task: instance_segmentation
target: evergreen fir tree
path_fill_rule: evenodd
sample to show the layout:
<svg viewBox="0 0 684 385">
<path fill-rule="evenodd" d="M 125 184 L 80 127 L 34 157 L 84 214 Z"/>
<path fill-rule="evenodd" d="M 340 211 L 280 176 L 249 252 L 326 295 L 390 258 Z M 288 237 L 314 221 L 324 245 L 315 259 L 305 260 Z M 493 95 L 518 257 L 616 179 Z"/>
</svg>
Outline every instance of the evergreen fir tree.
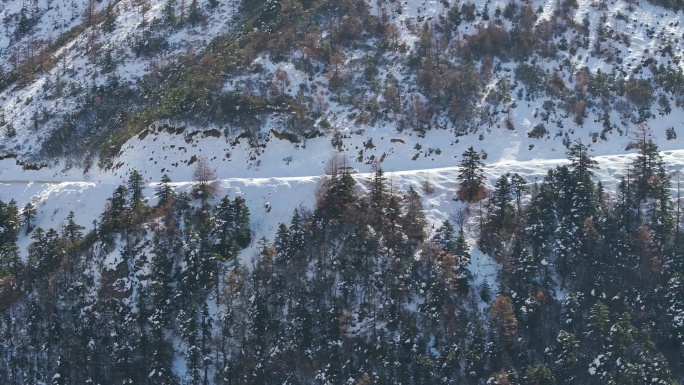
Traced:
<svg viewBox="0 0 684 385">
<path fill-rule="evenodd" d="M 456 261 L 456 267 L 455 265 L 457 283 L 459 292 L 463 294 L 468 293 L 470 285 L 473 279 L 472 273 L 470 272 L 469 268 L 471 256 L 470 249 L 462 229 L 461 228 L 455 242 L 455 248 L 453 254 Z"/>
<path fill-rule="evenodd" d="M 386 206 L 387 200 L 387 189 L 386 178 L 384 177 L 384 173 L 382 169 L 378 167 L 371 182 L 371 186 L 369 196 L 370 202 L 372 207 L 376 210 L 380 210 Z"/>
<path fill-rule="evenodd" d="M 526 216 L 528 239 L 531 244 L 533 255 L 537 261 L 541 260 L 545 250 L 550 246 L 554 233 L 554 229 L 556 226 L 556 209 L 555 196 L 552 185 L 545 180 L 537 190 L 533 193 L 529 207 L 526 210 Z"/>
<path fill-rule="evenodd" d="M 107 201 L 108 208 L 101 214 L 101 220 L 104 226 L 111 227 L 115 229 L 118 229 L 125 223 L 127 211 L 126 206 L 126 201 L 127 191 L 125 186 L 122 185 L 117 187 L 111 197 Z"/>
<path fill-rule="evenodd" d="M 165 23 L 174 28 L 177 22 L 175 7 L 176 1 L 177 0 L 167 0 L 164 6 L 163 11 L 163 15 Z"/>
<path fill-rule="evenodd" d="M 175 197 L 175 193 L 173 189 L 170 185 L 171 181 L 170 177 L 166 174 L 164 174 L 161 179 L 159 186 L 155 190 L 155 195 L 158 201 L 157 203 L 157 207 L 162 207 L 168 204 L 173 202 Z"/>
<path fill-rule="evenodd" d="M 471 145 L 462 155 L 462 160 L 460 164 L 460 171 L 458 177 L 460 187 L 458 191 L 458 195 L 460 199 L 469 202 L 474 202 L 478 201 L 484 197 L 484 179 L 483 164 L 480 156 Z"/>
<path fill-rule="evenodd" d="M 597 162 L 588 155 L 588 147 L 580 141 L 578 141 L 568 149 L 567 156 L 571 163 L 569 168 L 570 172 L 570 183 L 572 183 L 571 208 L 571 214 L 573 221 L 577 226 L 581 225 L 585 218 L 593 216 L 598 208 L 595 192 L 596 186 L 592 179 L 594 174 L 591 170 L 597 168 Z"/>
<path fill-rule="evenodd" d="M 191 2 L 189 8 L 188 16 L 187 21 L 192 25 L 190 26 L 195 27 L 197 23 L 199 23 L 203 17 L 203 15 L 199 7 L 198 2 L 197 0 L 191 0 Z"/>
<path fill-rule="evenodd" d="M 67 217 L 67 224 L 63 226 L 63 233 L 64 237 L 68 240 L 71 245 L 74 245 L 83 238 L 82 230 L 86 227 L 79 225 L 75 222 L 75 215 L 73 211 L 70 211 Z"/>
<path fill-rule="evenodd" d="M 22 216 L 24 220 L 26 227 L 26 234 L 30 233 L 33 229 L 32 222 L 36 215 L 36 211 L 35 207 L 32 202 L 28 202 L 25 206 L 22 212 Z"/>
<path fill-rule="evenodd" d="M 515 197 L 516 201 L 516 208 L 518 213 L 520 213 L 522 205 L 521 203 L 523 194 L 529 190 L 526 179 L 522 176 L 517 173 L 514 173 L 511 178 L 511 188 Z"/>
<path fill-rule="evenodd" d="M 454 232 L 455 232 L 454 228 L 452 224 L 449 220 L 445 220 L 442 224 L 436 231 L 433 237 L 433 242 L 437 243 L 441 249 L 452 254 L 456 254 L 456 241 Z"/>
<path fill-rule="evenodd" d="M 143 197 L 144 180 L 141 174 L 137 170 L 133 170 L 128 180 L 127 185 L 127 190 L 130 196 L 130 204 L 131 208 L 136 208 L 142 202 L 144 195 Z"/>
<path fill-rule="evenodd" d="M 571 383 L 577 378 L 578 366 L 580 355 L 580 344 L 576 336 L 573 334 L 562 329 L 557 336 L 554 361 L 559 378 L 564 378 L 567 383 Z"/>
<path fill-rule="evenodd" d="M 217 204 L 214 210 L 216 221 L 218 226 L 214 227 L 214 232 L 217 232 L 217 242 L 216 249 L 220 257 L 224 259 L 230 259 L 234 257 L 239 249 L 236 240 L 236 235 L 234 232 L 234 228 L 236 219 L 232 204 L 227 195 Z"/>
<path fill-rule="evenodd" d="M 512 202 L 512 196 L 513 192 L 511 183 L 506 175 L 502 175 L 496 182 L 489 203 L 489 222 L 495 231 L 499 232 L 510 225 L 514 212 L 514 208 Z"/>
<path fill-rule="evenodd" d="M 242 249 L 246 248 L 251 243 L 251 233 L 249 225 L 249 210 L 243 197 L 239 196 L 234 198 L 231 207 L 234 220 L 233 231 L 236 244 Z"/>
<path fill-rule="evenodd" d="M 404 199 L 404 214 L 400 222 L 402 226 L 403 233 L 407 236 L 410 242 L 414 245 L 416 245 L 424 240 L 425 235 L 424 230 L 427 224 L 420 197 L 416 191 L 411 187 L 410 187 Z"/>
</svg>

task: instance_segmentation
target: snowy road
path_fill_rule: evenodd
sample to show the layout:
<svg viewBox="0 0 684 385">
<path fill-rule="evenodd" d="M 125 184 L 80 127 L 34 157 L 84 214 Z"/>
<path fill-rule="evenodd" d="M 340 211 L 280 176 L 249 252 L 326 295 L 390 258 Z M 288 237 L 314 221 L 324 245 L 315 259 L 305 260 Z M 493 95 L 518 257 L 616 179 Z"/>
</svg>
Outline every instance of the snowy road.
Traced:
<svg viewBox="0 0 684 385">
<path fill-rule="evenodd" d="M 19 173 L 6 173 L 8 178 L 0 181 L 0 200 L 7 202 L 14 198 L 20 208 L 32 201 L 37 209 L 35 225 L 45 228 L 57 228 L 62 225 L 69 212 L 73 210 L 77 222 L 87 226 L 97 221 L 116 187 L 126 182 L 125 176 L 116 177 L 109 173 L 91 173 L 87 181 L 77 181 L 79 174 L 63 175 L 23 171 Z M 298 207 L 312 208 L 315 204 L 316 190 L 322 177 L 318 175 L 261 177 L 257 176 L 247 178 L 220 178 L 216 197 L 241 195 L 246 199 L 250 212 L 252 228 L 256 238 L 265 237 L 272 240 L 280 223 L 289 221 L 293 210 Z M 423 205 L 428 221 L 436 227 L 464 208 L 464 204 L 453 199 L 458 186 L 459 166 L 405 170 L 391 170 L 391 164 L 383 164 L 388 180 L 394 188 L 406 191 L 410 186 L 419 192 L 427 179 L 435 191 L 422 196 Z M 540 182 L 551 168 L 569 162 L 563 158 L 520 161 L 508 158 L 486 164 L 485 173 L 490 188 L 497 178 L 506 173 L 517 173 L 526 177 L 530 183 Z M 635 154 L 595 156 L 600 168 L 595 170 L 596 179 L 602 181 L 608 193 L 615 192 L 619 181 Z M 684 150 L 670 150 L 661 152 L 664 161 L 675 181 L 684 168 Z M 190 191 L 194 182 L 179 175 L 177 179 L 171 174 L 176 191 Z M 354 174 L 360 194 L 367 189 L 370 173 Z M 158 181 L 148 180 L 144 191 L 150 205 L 155 205 L 154 190 Z M 30 237 L 24 237 L 19 240 L 24 251 L 31 241 Z M 254 250 L 247 250 L 244 255 L 249 256 Z M 673 195 L 676 188 L 677 183 L 673 183 Z M 486 268 L 482 264 L 477 270 Z M 262 170 L 263 175 L 270 170 Z M 37 176 L 31 180 L 32 174 Z"/>
<path fill-rule="evenodd" d="M 513 156 L 503 156 L 499 162 L 485 163 L 485 171 L 488 175 L 499 176 L 508 172 L 516 172 L 526 176 L 545 175 L 547 170 L 556 166 L 568 163 L 566 158 L 539 159 L 527 160 L 515 160 Z M 0 174 L 0 184 L 19 185 L 44 184 L 52 185 L 67 184 L 78 184 L 85 183 L 93 185 L 117 185 L 125 183 L 125 179 L 117 178 L 111 178 L 104 172 L 97 181 L 93 176 L 88 180 L 44 179 L 2 179 Z M 596 172 L 598 178 L 620 176 L 626 164 L 636 157 L 635 153 L 604 155 L 592 157 L 598 162 L 599 168 Z M 291 182 L 310 180 L 316 180 L 323 175 L 315 175 L 287 176 L 266 176 L 231 178 L 220 178 L 220 181 L 226 183 L 243 181 L 249 183 L 266 183 L 270 181 Z M 390 163 L 382 166 L 386 173 L 396 177 L 431 174 L 429 175 L 450 174 L 458 171 L 459 166 L 414 169 L 406 170 L 393 170 Z M 666 166 L 672 172 L 684 172 L 684 149 L 676 150 L 661 151 L 661 155 Z M 174 185 L 192 184 L 192 180 L 174 180 Z M 372 175 L 372 173 L 360 173 L 354 175 L 358 180 Z M 158 182 L 147 180 L 148 183 L 153 184 Z"/>
</svg>

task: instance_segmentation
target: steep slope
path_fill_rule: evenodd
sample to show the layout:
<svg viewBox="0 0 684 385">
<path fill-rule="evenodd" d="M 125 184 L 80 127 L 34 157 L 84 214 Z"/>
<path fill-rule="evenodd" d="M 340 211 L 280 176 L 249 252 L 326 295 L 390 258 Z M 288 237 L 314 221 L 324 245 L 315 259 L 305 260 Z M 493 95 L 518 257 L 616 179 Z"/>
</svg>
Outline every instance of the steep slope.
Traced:
<svg viewBox="0 0 684 385">
<path fill-rule="evenodd" d="M 516 152 L 505 155 L 523 159 L 558 157 L 551 152 L 577 139 L 590 143 L 596 154 L 618 154 L 637 124 L 647 124 L 664 149 L 678 148 L 675 140 L 681 121 L 682 72 L 680 39 L 684 33 L 678 13 L 646 4 L 594 2 L 470 3 L 424 2 L 346 2 L 335 8 L 328 1 L 302 2 L 193 2 L 148 1 L 8 3 L 1 11 L 6 24 L 0 47 L 6 55 L 0 55 L 3 155 L 18 155 L 23 162 L 55 165 L 55 156 L 88 170 L 94 163 L 109 169 L 146 146 L 137 144 L 136 134 L 158 130 L 187 136 L 198 131 L 226 138 L 213 146 L 226 157 L 240 136 L 249 165 L 309 152 L 278 150 L 283 139 L 294 143 L 296 149 L 312 142 L 318 150 L 346 150 L 351 161 L 370 162 L 370 155 L 359 154 L 360 144 L 369 140 L 393 163 L 429 150 L 447 153 L 446 143 L 504 142 L 518 145 Z M 482 148 L 498 160 L 505 148 Z M 416 151 L 391 148 L 400 139 Z M 171 144 L 180 140 L 163 138 Z M 394 143 L 378 143 L 381 138 Z"/>
</svg>

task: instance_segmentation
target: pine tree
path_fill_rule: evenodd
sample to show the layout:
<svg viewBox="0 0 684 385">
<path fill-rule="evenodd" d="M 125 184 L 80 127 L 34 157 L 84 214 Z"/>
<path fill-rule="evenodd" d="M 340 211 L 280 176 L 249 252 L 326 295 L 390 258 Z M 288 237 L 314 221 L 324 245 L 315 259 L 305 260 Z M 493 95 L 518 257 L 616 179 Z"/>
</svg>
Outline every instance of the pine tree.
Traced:
<svg viewBox="0 0 684 385">
<path fill-rule="evenodd" d="M 114 3 L 110 2 L 105 9 L 104 14 L 104 19 L 101 25 L 103 32 L 108 33 L 113 32 L 116 26 L 117 13 L 114 10 Z"/>
<path fill-rule="evenodd" d="M 514 298 L 522 300 L 528 295 L 528 291 L 530 287 L 534 282 L 535 272 L 535 264 L 532 256 L 525 246 L 521 235 L 517 235 L 514 240 L 512 249 L 507 266 L 502 266 L 502 273 L 507 275 L 505 277 L 505 285 L 517 294 Z"/>
<path fill-rule="evenodd" d="M 226 195 L 217 205 L 214 210 L 217 225 L 214 229 L 218 237 L 216 248 L 220 257 L 224 259 L 229 259 L 233 257 L 238 250 L 236 243 L 235 236 L 233 232 L 233 228 L 235 220 L 231 202 Z"/>
<path fill-rule="evenodd" d="M 543 364 L 539 364 L 535 366 L 528 366 L 525 373 L 525 377 L 531 385 L 551 385 L 555 383 L 551 369 L 547 365 Z"/>
<path fill-rule="evenodd" d="M 203 15 L 199 7 L 198 2 L 197 0 L 192 0 L 189 7 L 188 17 L 187 21 L 191 24 L 192 27 L 195 27 L 198 22 L 200 22 L 203 17 Z"/>
<path fill-rule="evenodd" d="M 479 314 L 471 314 L 469 318 L 471 323 L 468 326 L 468 336 L 470 337 L 466 346 L 464 361 L 464 372 L 470 383 L 478 384 L 480 379 L 485 378 L 485 369 L 489 360 L 487 346 L 488 343 L 484 328 L 480 321 L 481 317 Z"/>
<path fill-rule="evenodd" d="M 558 377 L 566 379 L 566 383 L 571 383 L 577 377 L 579 358 L 579 350 L 580 344 L 576 336 L 573 334 L 564 330 L 561 330 L 558 335 L 556 340 L 557 344 L 555 350 L 555 364 L 557 369 Z"/>
<path fill-rule="evenodd" d="M 387 195 L 387 189 L 386 178 L 384 177 L 384 173 L 382 169 L 378 167 L 371 182 L 371 186 L 369 196 L 370 202 L 372 207 L 376 210 L 382 210 L 386 205 L 388 200 Z"/>
<path fill-rule="evenodd" d="M 504 349 L 511 348 L 515 342 L 515 338 L 518 332 L 519 323 L 514 313 L 511 299 L 505 296 L 499 295 L 492 305 L 490 312 L 490 318 L 493 324 L 495 335 L 504 348 Z"/>
<path fill-rule="evenodd" d="M 356 182 L 349 172 L 336 173 L 337 168 L 333 168 L 330 175 L 326 177 L 318 195 L 324 195 L 319 199 L 317 211 L 322 213 L 323 217 L 330 220 L 334 219 L 338 220 L 350 212 L 357 199 L 354 189 Z"/>
<path fill-rule="evenodd" d="M 67 217 L 67 224 L 63 226 L 63 233 L 64 237 L 68 240 L 71 245 L 74 245 L 84 237 L 82 231 L 86 228 L 77 224 L 75 221 L 75 215 L 73 211 L 70 211 Z"/>
<path fill-rule="evenodd" d="M 167 0 L 164 6 L 163 11 L 163 15 L 165 23 L 172 27 L 175 27 L 177 22 L 176 13 L 175 8 L 176 0 Z"/>
<path fill-rule="evenodd" d="M 483 165 L 480 156 L 471 145 L 462 155 L 463 158 L 460 165 L 460 171 L 458 177 L 460 185 L 458 196 L 461 200 L 469 202 L 474 202 L 478 201 L 484 197 L 484 178 Z"/>
<path fill-rule="evenodd" d="M 29 247 L 29 264 L 31 268 L 35 270 L 37 280 L 56 270 L 64 255 L 64 251 L 60 239 L 59 235 L 53 228 L 46 232 L 40 227 L 34 231 L 32 238 L 34 242 Z"/>
<path fill-rule="evenodd" d="M 506 175 L 502 175 L 496 182 L 489 203 L 489 222 L 493 228 L 498 232 L 508 227 L 514 215 L 514 208 L 512 202 L 512 198 L 513 190 L 509 180 Z"/>
<path fill-rule="evenodd" d="M 566 153 L 568 160 L 570 160 L 570 170 L 575 179 L 579 181 L 587 178 L 591 178 L 593 174 L 591 170 L 597 168 L 597 162 L 588 155 L 589 148 L 580 141 L 576 141 L 573 145 L 571 145 Z"/>
<path fill-rule="evenodd" d="M 518 213 L 522 212 L 521 211 L 521 202 L 523 194 L 528 191 L 527 182 L 525 178 L 517 173 L 514 173 L 511 178 L 511 188 L 516 199 L 516 208 Z"/>
<path fill-rule="evenodd" d="M 453 255 L 456 262 L 455 270 L 456 268 L 456 273 L 458 289 L 460 293 L 464 294 L 468 293 L 470 285 L 473 279 L 472 274 L 469 269 L 470 261 L 471 257 L 470 248 L 465 238 L 463 229 L 460 229 L 458 236 L 456 239 Z"/>
<path fill-rule="evenodd" d="M 637 143 L 639 151 L 636 158 L 632 164 L 633 174 L 634 194 L 638 200 L 643 200 L 647 198 L 654 198 L 653 194 L 661 182 L 660 177 L 663 173 L 664 169 L 664 165 L 657 146 L 651 139 Z"/>
<path fill-rule="evenodd" d="M 414 245 L 416 245 L 424 240 L 425 235 L 424 230 L 427 224 L 420 197 L 413 187 L 409 187 L 409 190 L 406 195 L 403 202 L 405 214 L 402 217 L 401 221 L 403 233 L 407 236 L 410 242 Z"/>
<path fill-rule="evenodd" d="M 29 234 L 32 230 L 33 229 L 32 222 L 36 215 L 36 211 L 35 207 L 32 202 L 28 202 L 25 206 L 22 212 L 22 216 L 26 225 L 26 234 Z"/>
<path fill-rule="evenodd" d="M 111 227 L 115 229 L 120 229 L 125 222 L 128 211 L 126 205 L 127 188 L 122 185 L 117 187 L 111 197 L 107 201 L 107 209 L 102 213 L 101 218 L 102 225 L 106 227 Z"/>
<path fill-rule="evenodd" d="M 649 136 L 648 130 L 644 128 L 638 142 L 634 145 L 640 150 L 631 166 L 632 174 L 632 182 L 630 188 L 636 201 L 642 203 L 638 208 L 647 217 L 649 226 L 653 232 L 657 245 L 661 248 L 670 243 L 675 228 L 674 217 L 674 209 L 670 192 L 671 182 L 666 170 L 657 145 Z M 647 209 L 643 210 L 645 201 Z"/>
<path fill-rule="evenodd" d="M 588 147 L 580 141 L 578 141 L 568 149 L 567 156 L 571 163 L 569 168 L 572 187 L 571 206 L 573 221 L 576 225 L 580 225 L 585 219 L 594 215 L 597 209 L 597 201 L 595 198 L 595 184 L 592 179 L 594 174 L 591 170 L 597 168 L 597 162 L 588 155 Z"/>
<path fill-rule="evenodd" d="M 130 196 L 130 204 L 131 208 L 135 209 L 143 200 L 143 190 L 144 186 L 143 184 L 144 180 L 141 174 L 137 170 L 133 170 L 128 180 L 127 185 L 127 190 Z"/>
<path fill-rule="evenodd" d="M 175 198 L 175 193 L 173 189 L 170 185 L 171 181 L 170 177 L 166 174 L 164 174 L 161 179 L 160 183 L 155 190 L 155 196 L 158 200 L 157 207 L 162 207 L 168 204 L 173 202 Z"/>
<path fill-rule="evenodd" d="M 186 365 L 186 371 L 185 376 L 189 384 L 196 385 L 200 385 L 202 378 L 200 372 L 202 355 L 199 338 L 199 326 L 197 320 L 196 309 L 190 309 L 186 312 L 182 312 L 178 315 L 181 321 L 181 337 L 185 343 L 186 347 L 185 355 Z"/>
<path fill-rule="evenodd" d="M 588 331 L 587 334 L 592 344 L 596 348 L 600 348 L 606 346 L 610 327 L 610 312 L 607 306 L 602 301 L 598 301 L 590 310 L 589 323 L 587 326 Z"/>
<path fill-rule="evenodd" d="M 6 204 L 0 200 L 0 246 L 8 244 L 12 244 L 16 242 L 18 233 L 20 226 L 20 220 L 19 213 L 16 202 L 12 199 L 9 203 Z"/>
<path fill-rule="evenodd" d="M 208 372 L 211 364 L 211 347 L 210 349 L 212 334 L 212 327 L 214 320 L 210 315 L 207 303 L 205 300 L 202 304 L 200 328 L 201 341 L 202 366 L 203 370 L 202 377 L 204 385 L 207 385 L 209 380 Z"/>
<path fill-rule="evenodd" d="M 454 235 L 455 230 L 452 224 L 449 220 L 445 220 L 441 226 L 437 229 L 433 237 L 432 241 L 436 243 L 441 249 L 452 254 L 455 254 L 456 250 L 455 233 Z"/>
<path fill-rule="evenodd" d="M 232 202 L 231 209 L 233 213 L 234 223 L 234 235 L 236 244 L 243 249 L 249 245 L 251 241 L 251 233 L 249 225 L 249 210 L 243 197 L 237 195 Z"/>
</svg>

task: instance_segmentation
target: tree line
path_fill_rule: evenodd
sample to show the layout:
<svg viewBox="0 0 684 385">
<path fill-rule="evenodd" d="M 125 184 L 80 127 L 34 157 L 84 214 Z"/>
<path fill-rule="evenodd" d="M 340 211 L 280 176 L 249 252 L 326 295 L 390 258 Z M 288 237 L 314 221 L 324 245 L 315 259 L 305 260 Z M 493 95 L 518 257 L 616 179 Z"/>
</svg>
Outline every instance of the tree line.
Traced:
<svg viewBox="0 0 684 385">
<path fill-rule="evenodd" d="M 461 217 L 428 226 L 418 190 L 400 188 L 378 168 L 368 180 L 353 177 L 345 167 L 331 167 L 317 189 L 315 208 L 294 207 L 290 221 L 280 224 L 273 239 L 253 239 L 244 197 L 217 197 L 210 175 L 189 192 L 177 192 L 168 176 L 155 188 L 155 205 L 145 201 L 140 174 L 132 171 L 127 184 L 115 189 L 99 219 L 88 232 L 69 215 L 61 229 L 32 229 L 27 261 L 20 259 L 16 239 L 27 226 L 14 202 L 0 204 L 1 275 L 0 282 L 0 382 L 8 384 L 44 383 L 157 384 L 342 384 L 673 384 L 681 379 L 684 302 L 680 201 L 672 196 L 672 185 L 655 143 L 645 136 L 635 144 L 639 150 L 614 195 L 609 194 L 593 173 L 597 166 L 586 145 L 577 142 L 568 149 L 568 164 L 551 169 L 541 183 L 531 185 L 522 175 L 502 175 L 488 191 L 479 154 L 470 148 L 463 156 L 457 199 L 482 205 L 479 214 L 470 203 Z M 497 263 L 495 280 L 474 279 L 470 258 L 474 246 L 489 254 Z"/>
</svg>

